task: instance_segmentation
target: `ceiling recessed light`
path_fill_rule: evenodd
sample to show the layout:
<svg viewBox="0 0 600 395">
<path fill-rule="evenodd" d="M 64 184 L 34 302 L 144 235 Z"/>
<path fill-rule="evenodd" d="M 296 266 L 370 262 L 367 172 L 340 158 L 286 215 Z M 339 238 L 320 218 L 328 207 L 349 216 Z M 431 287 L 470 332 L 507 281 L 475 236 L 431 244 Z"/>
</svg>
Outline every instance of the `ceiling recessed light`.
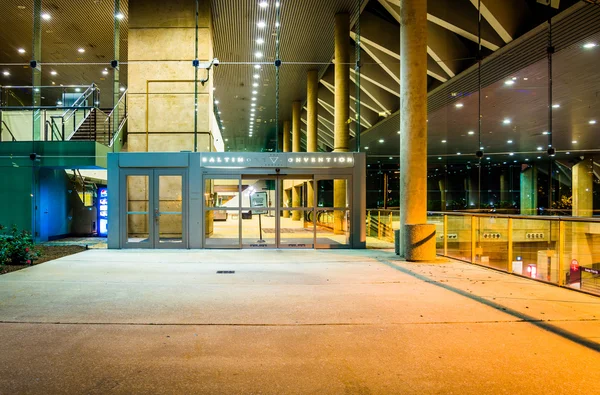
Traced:
<svg viewBox="0 0 600 395">
<path fill-rule="evenodd" d="M 537 159 L 541 159 L 543 157 L 539 156 L 538 155 Z"/>
<path fill-rule="evenodd" d="M 253 95 L 256 95 L 257 93 L 256 89 L 255 91 L 254 89 L 252 92 Z"/>
<path fill-rule="evenodd" d="M 42 19 L 46 20 L 50 20 L 51 19 L 51 15 L 47 13 L 42 13 L 41 15 Z"/>
<path fill-rule="evenodd" d="M 491 157 L 487 157 L 486 160 L 491 160 Z"/>
<path fill-rule="evenodd" d="M 576 144 L 579 142 L 575 140 L 574 141 L 573 139 L 572 144 Z"/>
<path fill-rule="evenodd" d="M 257 38 L 256 40 L 256 44 L 260 45 L 264 44 L 264 39 L 261 38 Z"/>
<path fill-rule="evenodd" d="M 118 12 L 115 16 L 116 19 L 122 20 L 124 18 L 124 14 L 123 14 L 119 12 L 119 14 Z"/>
<path fill-rule="evenodd" d="M 109 73 L 107 69 L 104 69 L 102 72 L 103 75 L 108 75 Z"/>
<path fill-rule="evenodd" d="M 55 71 L 51 71 L 50 74 L 54 76 L 58 75 L 57 74 L 57 72 Z"/>
<path fill-rule="evenodd" d="M 468 133 L 469 135 L 473 135 L 476 133 L 473 131 L 469 131 Z"/>
<path fill-rule="evenodd" d="M 461 152 L 457 152 L 457 155 L 461 155 Z"/>
<path fill-rule="evenodd" d="M 79 88 L 75 88 L 75 92 L 79 92 L 82 90 Z"/>
<path fill-rule="evenodd" d="M 266 26 L 266 23 L 264 21 L 260 21 L 257 23 L 257 27 L 262 29 L 263 28 L 267 27 Z"/>
<path fill-rule="evenodd" d="M 253 114 L 255 111 L 255 109 L 253 108 L 250 110 Z"/>
<path fill-rule="evenodd" d="M 513 140 L 508 140 L 507 142 L 508 144 L 512 144 L 513 142 Z"/>
<path fill-rule="evenodd" d="M 365 146 L 364 149 L 367 150 L 370 148 L 367 146 Z"/>
<path fill-rule="evenodd" d="M 593 125 L 597 123 L 597 121 L 595 120 L 591 120 L 590 119 L 589 124 Z"/>
<path fill-rule="evenodd" d="M 446 143 L 448 141 L 446 140 L 441 140 L 442 143 Z"/>
<path fill-rule="evenodd" d="M 572 154 L 570 152 L 566 152 L 567 156 L 568 155 Z"/>
<path fill-rule="evenodd" d="M 517 77 L 512 77 L 512 80 L 515 81 L 517 80 Z"/>
<path fill-rule="evenodd" d="M 256 101 L 257 100 L 256 97 L 252 97 L 252 101 Z"/>
<path fill-rule="evenodd" d="M 63 104 L 62 101 L 57 101 L 57 105 L 62 105 Z"/>
<path fill-rule="evenodd" d="M 259 5 L 262 8 L 266 8 L 268 6 L 268 2 L 266 1 L 261 1 L 260 0 Z"/>
<path fill-rule="evenodd" d="M 584 48 L 589 49 L 596 47 L 599 44 L 593 43 L 587 43 L 583 45 Z"/>
<path fill-rule="evenodd" d="M 442 160 L 442 157 L 438 157 L 438 160 Z"/>
<path fill-rule="evenodd" d="M 256 103 L 252 103 L 251 106 L 254 107 L 256 106 Z"/>
<path fill-rule="evenodd" d="M 537 148 L 538 151 L 542 151 L 543 149 L 543 147 L 539 146 Z"/>
<path fill-rule="evenodd" d="M 512 80 L 508 80 L 504 82 L 505 85 L 510 86 L 515 84 L 516 83 Z"/>
<path fill-rule="evenodd" d="M 84 53 L 85 51 L 85 49 L 83 48 L 79 48 L 78 51 L 80 53 Z"/>
<path fill-rule="evenodd" d="M 217 105 L 221 102 L 219 100 L 215 100 L 214 103 L 214 104 L 218 104 Z"/>
<path fill-rule="evenodd" d="M 257 83 L 253 83 L 253 87 L 257 87 L 260 85 Z"/>
<path fill-rule="evenodd" d="M 379 141 L 378 139 L 379 143 L 384 143 L 384 139 L 379 139 Z"/>
<path fill-rule="evenodd" d="M 125 87 L 120 87 L 120 91 L 123 92 L 125 91 Z"/>
<path fill-rule="evenodd" d="M 560 104 L 554 104 L 553 103 L 552 108 L 560 108 Z"/>
<path fill-rule="evenodd" d="M 220 111 L 218 111 L 218 114 L 221 115 L 223 113 Z"/>
<path fill-rule="evenodd" d="M 23 54 L 27 51 L 24 50 L 26 49 L 20 48 L 18 50 L 19 53 Z"/>
<path fill-rule="evenodd" d="M 5 76 L 9 76 L 10 74 L 10 72 L 8 71 L 3 71 L 3 75 Z"/>
<path fill-rule="evenodd" d="M 259 51 L 258 50 L 255 54 L 255 57 L 259 59 L 263 57 L 263 53 Z"/>
<path fill-rule="evenodd" d="M 509 124 L 511 123 L 511 119 L 506 118 L 506 119 L 503 120 L 503 124 Z"/>
<path fill-rule="evenodd" d="M 280 2 L 278 0 L 275 4 L 276 7 L 278 8 L 280 6 Z"/>
<path fill-rule="evenodd" d="M 550 134 L 549 133 L 548 131 L 545 131 L 541 134 L 546 135 Z"/>
<path fill-rule="evenodd" d="M 253 77 L 254 79 L 258 79 L 260 77 L 259 74 L 254 74 Z"/>
<path fill-rule="evenodd" d="M 454 106 L 457 108 L 461 108 L 464 107 L 464 104 L 462 103 L 458 103 Z"/>
<path fill-rule="evenodd" d="M 528 157 L 527 159 L 526 157 L 525 161 L 529 161 Z"/>
<path fill-rule="evenodd" d="M 509 156 L 514 156 L 514 153 L 510 152 L 512 153 L 509 153 Z"/>
<path fill-rule="evenodd" d="M 526 77 L 525 77 L 522 79 L 526 81 L 529 79 Z"/>
<path fill-rule="evenodd" d="M 254 67 L 256 70 L 260 70 L 261 68 L 261 66 L 259 64 L 255 64 L 257 65 L 254 65 Z"/>
</svg>

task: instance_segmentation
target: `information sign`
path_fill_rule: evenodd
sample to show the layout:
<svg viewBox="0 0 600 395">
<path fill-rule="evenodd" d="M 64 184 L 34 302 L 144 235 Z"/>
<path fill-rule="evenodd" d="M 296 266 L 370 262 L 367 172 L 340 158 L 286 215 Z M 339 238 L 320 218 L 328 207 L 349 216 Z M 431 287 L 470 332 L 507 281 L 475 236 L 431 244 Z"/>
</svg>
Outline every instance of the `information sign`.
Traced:
<svg viewBox="0 0 600 395">
<path fill-rule="evenodd" d="M 255 210 L 258 209 L 267 209 L 268 199 L 267 192 L 261 191 L 259 192 L 254 192 L 250 197 L 250 204 L 253 209 L 251 213 L 256 215 L 263 214 L 267 214 L 267 210 Z"/>
</svg>

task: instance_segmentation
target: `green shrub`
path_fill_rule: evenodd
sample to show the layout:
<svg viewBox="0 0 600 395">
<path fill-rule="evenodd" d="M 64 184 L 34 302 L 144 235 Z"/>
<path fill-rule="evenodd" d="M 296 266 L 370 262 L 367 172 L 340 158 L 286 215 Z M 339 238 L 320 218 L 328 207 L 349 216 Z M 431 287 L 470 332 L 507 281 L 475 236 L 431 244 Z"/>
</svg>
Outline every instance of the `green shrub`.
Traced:
<svg viewBox="0 0 600 395">
<path fill-rule="evenodd" d="M 33 240 L 30 233 L 24 230 L 19 231 L 18 227 L 14 224 L 9 231 L 5 231 L 5 227 L 0 224 L 0 265 L 11 264 L 15 265 L 24 264 L 32 264 L 35 259 L 40 255 L 38 251 L 35 250 Z"/>
</svg>

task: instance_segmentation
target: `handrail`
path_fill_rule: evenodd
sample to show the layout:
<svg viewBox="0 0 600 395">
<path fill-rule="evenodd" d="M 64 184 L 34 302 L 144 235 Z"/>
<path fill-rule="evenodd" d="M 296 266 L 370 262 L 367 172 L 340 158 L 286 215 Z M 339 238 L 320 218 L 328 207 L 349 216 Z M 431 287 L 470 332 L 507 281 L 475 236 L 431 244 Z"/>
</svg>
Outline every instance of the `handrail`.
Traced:
<svg viewBox="0 0 600 395">
<path fill-rule="evenodd" d="M 113 108 L 109 114 L 107 118 L 107 120 L 113 115 L 115 108 L 117 108 L 122 101 L 123 101 L 127 94 L 128 90 L 125 90 Z"/>
<path fill-rule="evenodd" d="M 75 135 L 78 130 L 91 115 L 93 112 L 98 110 L 98 108 L 94 107 L 90 109 L 90 110 L 79 123 L 78 125 L 74 126 L 74 129 L 70 134 L 65 140 L 66 141 L 70 141 L 73 136 Z"/>
<path fill-rule="evenodd" d="M 109 147 L 111 147 L 115 144 L 114 143 L 119 136 L 128 118 L 127 115 L 126 115 L 121 122 L 116 132 L 114 133 L 112 138 L 110 142 L 109 143 Z"/>
<path fill-rule="evenodd" d="M 71 111 L 71 115 L 70 113 L 65 119 L 63 119 L 63 122 L 68 121 L 76 112 L 79 107 L 79 103 L 84 101 L 86 99 L 94 92 L 96 88 L 95 84 L 92 84 L 85 90 L 73 104 L 72 109 L 69 109 L 62 114 L 62 117 L 64 118 L 66 114 L 70 111 Z"/>
<path fill-rule="evenodd" d="M 9 133 L 12 138 L 12 141 L 15 142 L 17 141 L 10 129 L 4 120 L 2 120 L 2 124 L 5 126 Z M 2 141 L 1 132 L 1 128 L 0 131 L 0 141 Z"/>
<path fill-rule="evenodd" d="M 527 220 L 541 220 L 554 221 L 577 222 L 587 222 L 600 223 L 600 218 L 586 217 L 551 216 L 525 215 L 497 214 L 472 213 L 454 212 L 447 211 L 445 212 L 435 212 L 431 211 L 426 213 L 429 215 L 439 215 L 462 216 L 490 218 L 522 219 Z"/>
</svg>

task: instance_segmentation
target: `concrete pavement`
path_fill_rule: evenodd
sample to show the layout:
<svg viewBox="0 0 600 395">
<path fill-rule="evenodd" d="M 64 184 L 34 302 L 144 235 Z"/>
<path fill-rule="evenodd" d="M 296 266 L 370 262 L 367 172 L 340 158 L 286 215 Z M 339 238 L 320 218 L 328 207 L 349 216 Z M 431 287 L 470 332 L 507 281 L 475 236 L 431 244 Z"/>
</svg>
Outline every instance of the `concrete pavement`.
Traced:
<svg viewBox="0 0 600 395">
<path fill-rule="evenodd" d="M 598 389 L 594 366 L 600 366 L 600 298 L 594 297 L 459 262 L 441 261 L 434 264 L 412 264 L 399 261 L 391 252 L 366 250 L 294 251 L 123 251 L 91 250 L 0 277 L 0 363 L 10 374 L 0 374 L 0 393 L 437 393 L 593 393 Z M 235 274 L 216 274 L 233 270 Z"/>
</svg>

